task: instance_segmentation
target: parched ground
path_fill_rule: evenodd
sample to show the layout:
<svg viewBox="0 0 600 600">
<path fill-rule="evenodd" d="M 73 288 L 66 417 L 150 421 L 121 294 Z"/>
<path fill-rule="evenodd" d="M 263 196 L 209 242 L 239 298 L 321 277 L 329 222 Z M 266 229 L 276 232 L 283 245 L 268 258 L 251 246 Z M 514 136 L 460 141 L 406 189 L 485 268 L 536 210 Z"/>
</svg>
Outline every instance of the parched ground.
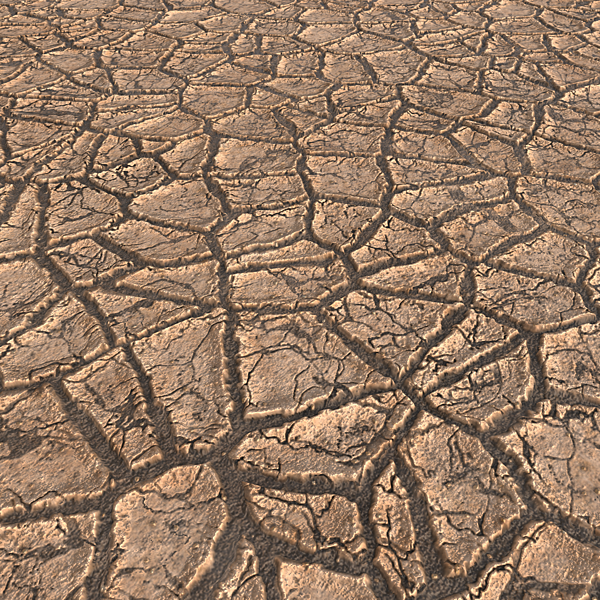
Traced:
<svg viewBox="0 0 600 600">
<path fill-rule="evenodd" d="M 600 1 L 579 0 L 0 0 L 0 597 L 8 600 L 598 600 L 600 588 Z"/>
</svg>

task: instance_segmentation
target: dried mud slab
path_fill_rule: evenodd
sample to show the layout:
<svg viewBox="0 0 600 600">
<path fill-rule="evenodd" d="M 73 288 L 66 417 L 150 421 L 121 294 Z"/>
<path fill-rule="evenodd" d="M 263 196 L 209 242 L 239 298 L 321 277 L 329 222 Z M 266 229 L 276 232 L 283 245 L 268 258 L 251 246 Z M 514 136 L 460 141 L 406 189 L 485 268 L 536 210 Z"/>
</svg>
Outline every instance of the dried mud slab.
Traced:
<svg viewBox="0 0 600 600">
<path fill-rule="evenodd" d="M 120 206 L 117 198 L 112 195 L 102 191 L 89 188 L 76 181 L 69 181 L 51 186 L 47 226 L 50 233 L 50 241 L 57 243 L 93 233 L 111 226 L 120 214 Z"/>
<path fill-rule="evenodd" d="M 384 470 L 374 484 L 372 502 L 369 517 L 377 544 L 374 562 L 385 578 L 389 586 L 396 596 L 401 599 L 414 596 L 426 586 L 428 580 L 421 555 L 416 545 L 416 535 L 410 511 L 410 497 L 396 474 L 396 467 L 392 461 Z"/>
<path fill-rule="evenodd" d="M 121 598 L 171 598 L 179 596 L 198 582 L 203 572 L 209 568 L 214 559 L 214 546 L 228 518 L 228 514 L 217 475 L 210 467 L 204 466 L 175 467 L 151 482 L 139 487 L 119 498 L 114 506 L 110 571 L 104 584 L 105 593 L 108 597 Z"/>
<path fill-rule="evenodd" d="M 373 390 L 384 389 L 390 385 L 389 379 L 383 376 L 353 353 L 337 336 L 326 328 L 309 313 L 300 312 L 293 316 L 265 317 L 249 313 L 240 315 L 240 326 L 238 330 L 240 370 L 243 383 L 241 390 L 246 408 L 245 417 L 258 417 L 274 414 L 290 415 L 320 405 L 335 391 L 340 390 L 356 395 Z M 277 378 L 272 377 L 272 373 L 279 373 Z"/>
<path fill-rule="evenodd" d="M 133 349 L 150 381 L 151 388 L 156 399 L 168 413 L 179 450 L 186 453 L 191 449 L 207 450 L 230 432 L 231 427 L 227 416 L 233 408 L 225 389 L 223 345 L 224 318 L 222 314 L 217 313 L 204 317 L 200 317 L 182 322 L 165 329 L 135 343 Z M 195 357 L 190 368 L 190 356 Z"/>
<path fill-rule="evenodd" d="M 485 551 L 492 541 L 506 531 L 524 512 L 525 506 L 519 495 L 518 487 L 504 465 L 497 463 L 476 438 L 464 433 L 460 429 L 426 413 L 421 413 L 400 449 L 417 481 L 420 492 L 426 500 L 429 508 L 429 521 L 435 537 L 438 549 L 448 575 L 457 575 L 466 572 Z"/>
<path fill-rule="evenodd" d="M 565 279 L 574 284 L 591 259 L 586 246 L 582 243 L 552 232 L 547 232 L 528 242 L 517 244 L 504 253 L 497 253 L 492 262 L 502 268 L 513 271 L 520 271 L 532 275 L 539 274 L 546 278 L 557 281 Z"/>
<path fill-rule="evenodd" d="M 410 218 L 418 218 L 431 223 L 450 215 L 457 210 L 464 210 L 464 206 L 475 205 L 484 205 L 490 203 L 494 200 L 504 198 L 508 193 L 506 178 L 497 177 L 484 181 L 461 185 L 445 185 L 426 187 L 422 189 L 408 190 L 398 193 L 392 200 L 392 207 Z M 434 165 L 431 170 L 433 174 Z"/>
<path fill-rule="evenodd" d="M 48 254 L 51 261 L 73 286 L 84 287 L 90 287 L 104 280 L 109 279 L 114 276 L 129 271 L 132 267 L 132 262 L 126 257 L 120 256 L 92 239 L 81 239 L 69 244 L 58 246 L 52 249 Z"/>
<path fill-rule="evenodd" d="M 33 392 L 24 391 L 3 393 L 0 397 L 3 428 L 2 457 L 0 461 L 0 514 L 20 513 L 26 508 L 41 508 L 47 505 L 59 507 L 70 499 L 92 499 L 108 487 L 110 474 L 77 427 L 71 423 L 56 394 L 50 387 L 43 387 Z M 35 478 L 30 477 L 35 472 Z"/>
<path fill-rule="evenodd" d="M 215 224 L 221 215 L 219 202 L 211 195 L 203 182 L 198 180 L 176 181 L 147 194 L 137 196 L 129 206 L 131 211 L 136 217 L 145 218 L 163 225 L 179 225 L 197 231 L 205 231 Z"/>
<path fill-rule="evenodd" d="M 8 597 L 21 598 L 36 596 L 42 598 L 66 597 L 86 598 L 85 581 L 93 571 L 97 532 L 98 514 L 91 513 L 71 516 L 59 516 L 49 520 L 0 527 L 0 552 L 2 556 L 3 570 L 2 592 Z"/>
<path fill-rule="evenodd" d="M 237 461 L 238 468 L 244 471 L 254 470 L 283 481 L 290 479 L 304 481 L 321 476 L 333 482 L 360 482 L 372 468 L 373 461 L 391 446 L 394 431 L 402 427 L 414 407 L 411 401 L 399 393 L 382 395 L 381 401 L 376 397 L 366 399 L 360 403 L 352 402 L 333 410 L 326 409 L 313 417 L 305 417 L 282 427 L 256 431 L 246 436 L 231 453 L 231 458 Z"/>
<path fill-rule="evenodd" d="M 214 261 L 205 261 L 200 263 L 180 266 L 156 267 L 150 266 L 119 278 L 115 287 L 121 291 L 145 294 L 149 292 L 154 297 L 167 300 L 189 304 L 200 304 L 215 305 L 218 292 L 218 285 L 217 266 Z"/>
<path fill-rule="evenodd" d="M 0 259 L 11 259 L 17 256 L 31 253 L 36 235 L 40 225 L 39 220 L 40 207 L 37 186 L 27 186 L 19 195 L 16 201 L 4 207 L 2 223 L 0 223 Z"/>
<path fill-rule="evenodd" d="M 466 593 L 449 597 L 453 600 L 473 600 L 477 598 L 499 598 L 503 593 L 520 585 L 528 591 L 525 597 L 533 599 L 544 598 L 586 598 L 598 571 L 600 556 L 594 547 L 580 542 L 570 536 L 555 525 L 533 520 L 527 524 L 513 542 L 512 552 L 497 562 L 487 565 L 477 582 Z"/>
<path fill-rule="evenodd" d="M 329 596 L 344 599 L 364 598 L 366 600 L 373 600 L 376 598 L 368 575 L 354 576 L 327 570 L 319 565 L 301 564 L 279 560 L 278 587 L 284 600 L 299 599 L 308 600 L 314 597 L 316 593 L 325 593 Z"/>
<path fill-rule="evenodd" d="M 412 364 L 411 357 L 440 329 L 442 319 L 450 313 L 451 307 L 443 303 L 414 299 L 396 298 L 362 292 L 353 292 L 344 300 L 333 303 L 328 312 L 334 324 L 343 336 L 364 346 L 375 355 L 387 361 L 395 372 L 403 374 Z"/>
<path fill-rule="evenodd" d="M 598 435 L 596 409 L 579 405 L 559 405 L 552 407 L 548 401 L 542 403 L 536 414 L 519 422 L 506 434 L 497 438 L 502 449 L 516 459 L 528 477 L 529 484 L 546 507 L 552 505 L 558 507 L 564 515 L 575 518 L 597 530 L 600 523 L 599 503 L 596 483 L 598 475 L 595 457 L 598 452 L 596 440 Z"/>
<path fill-rule="evenodd" d="M 240 258 L 230 267 L 230 271 L 243 269 L 247 272 L 234 273 L 231 278 L 232 289 L 231 299 L 239 308 L 251 309 L 278 308 L 295 310 L 317 306 L 348 285 L 347 271 L 340 260 L 332 260 L 333 256 L 312 242 L 300 242 L 287 248 L 260 253 L 253 253 Z M 299 257 L 307 259 L 308 265 L 299 264 Z"/>
<path fill-rule="evenodd" d="M 362 527 L 357 505 L 342 496 L 328 494 L 318 495 L 290 493 L 272 489 L 261 490 L 259 486 L 248 484 L 245 487 L 245 495 L 250 515 L 265 533 L 294 545 L 304 552 L 312 554 L 330 548 L 336 548 L 339 557 L 350 561 L 366 549 L 366 543 L 362 535 Z"/>
<path fill-rule="evenodd" d="M 32 316 L 46 304 L 53 291 L 53 284 L 48 272 L 43 269 L 31 258 L 11 261 L 0 266 L 0 288 L 2 292 L 0 303 L 2 312 L 0 318 L 0 335 L 4 336 L 14 330 L 25 326 L 27 322 L 31 320 Z"/>
<path fill-rule="evenodd" d="M 460 285 L 466 271 L 466 266 L 461 260 L 445 254 L 441 256 L 426 257 L 413 263 L 386 268 L 374 274 L 361 278 L 361 284 L 367 289 L 394 295 L 403 293 L 448 302 L 455 302 L 459 300 L 460 294 Z"/>
<path fill-rule="evenodd" d="M 521 275 L 482 266 L 475 270 L 478 289 L 475 299 L 475 306 L 490 311 L 499 317 L 508 317 L 512 323 L 533 332 L 542 332 L 566 325 L 573 325 L 594 320 L 594 316 L 588 311 L 580 294 L 573 288 L 559 285 L 539 277 Z"/>
<path fill-rule="evenodd" d="M 427 351 L 411 378 L 412 385 L 423 394 L 426 403 L 459 422 L 467 424 L 481 431 L 487 431 L 499 420 L 518 409 L 531 398 L 535 382 L 531 370 L 531 360 L 525 343 L 515 344 L 517 333 L 514 328 L 471 310 L 462 321 L 443 334 L 444 338 Z"/>
<path fill-rule="evenodd" d="M 57 302 L 44 312 L 42 323 L 16 336 L 0 348 L 2 363 L 0 369 L 5 385 L 9 387 L 36 382 L 41 380 L 72 369 L 81 362 L 90 360 L 108 348 L 99 322 L 87 312 L 84 305 L 74 297 L 69 295 Z"/>
<path fill-rule="evenodd" d="M 374 158 L 344 158 L 315 156 L 307 158 L 307 167 L 309 171 L 309 180 L 316 193 L 320 195 L 351 197 L 376 202 L 384 187 L 384 178 Z"/>
<path fill-rule="evenodd" d="M 600 397 L 600 384 L 598 380 L 597 358 L 599 350 L 598 324 L 585 324 L 580 327 L 544 336 L 543 346 L 541 352 L 545 360 L 546 370 L 546 384 L 560 391 L 568 393 L 580 399 L 592 400 L 597 402 Z"/>
<path fill-rule="evenodd" d="M 111 446 L 130 468 L 136 468 L 159 461 L 163 457 L 146 410 L 146 401 L 142 387 L 134 370 L 129 364 L 123 351 L 111 351 L 77 372 L 64 379 L 65 388 L 72 401 L 76 402 L 91 418 L 103 433 Z"/>
</svg>

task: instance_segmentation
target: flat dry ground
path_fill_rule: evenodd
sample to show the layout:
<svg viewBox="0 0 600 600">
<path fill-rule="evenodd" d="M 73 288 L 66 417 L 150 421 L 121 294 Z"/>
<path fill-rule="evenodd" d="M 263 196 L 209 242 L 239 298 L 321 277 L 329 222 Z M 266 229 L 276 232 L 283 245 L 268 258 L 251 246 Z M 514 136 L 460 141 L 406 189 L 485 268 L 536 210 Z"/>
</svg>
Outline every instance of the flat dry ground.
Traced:
<svg viewBox="0 0 600 600">
<path fill-rule="evenodd" d="M 168 600 L 182 597 L 203 600 L 586 600 L 600 598 L 600 4 L 588 0 L 0 0 L 0 497 L 0 596 L 6 600 Z"/>
</svg>

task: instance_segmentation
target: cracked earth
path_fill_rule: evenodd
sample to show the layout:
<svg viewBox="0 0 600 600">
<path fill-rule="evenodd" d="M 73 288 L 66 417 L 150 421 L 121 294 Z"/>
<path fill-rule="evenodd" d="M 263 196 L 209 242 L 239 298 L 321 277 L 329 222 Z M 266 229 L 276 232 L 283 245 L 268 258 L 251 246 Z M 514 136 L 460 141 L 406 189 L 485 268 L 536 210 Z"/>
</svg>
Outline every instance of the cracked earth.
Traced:
<svg viewBox="0 0 600 600">
<path fill-rule="evenodd" d="M 600 1 L 561 0 L 0 0 L 0 595 L 7 600 L 598 600 L 600 588 Z"/>
</svg>

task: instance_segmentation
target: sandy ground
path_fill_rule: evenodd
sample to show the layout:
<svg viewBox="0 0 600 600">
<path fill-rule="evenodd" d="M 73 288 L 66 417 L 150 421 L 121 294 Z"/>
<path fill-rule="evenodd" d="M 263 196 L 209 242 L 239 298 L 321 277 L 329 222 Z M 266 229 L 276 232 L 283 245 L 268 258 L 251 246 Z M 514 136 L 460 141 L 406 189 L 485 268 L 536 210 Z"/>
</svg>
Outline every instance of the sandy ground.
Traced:
<svg viewBox="0 0 600 600">
<path fill-rule="evenodd" d="M 430 0 L 0 0 L 0 596 L 6 600 L 585 600 L 600 598 L 600 4 L 590 0 Z"/>
</svg>

